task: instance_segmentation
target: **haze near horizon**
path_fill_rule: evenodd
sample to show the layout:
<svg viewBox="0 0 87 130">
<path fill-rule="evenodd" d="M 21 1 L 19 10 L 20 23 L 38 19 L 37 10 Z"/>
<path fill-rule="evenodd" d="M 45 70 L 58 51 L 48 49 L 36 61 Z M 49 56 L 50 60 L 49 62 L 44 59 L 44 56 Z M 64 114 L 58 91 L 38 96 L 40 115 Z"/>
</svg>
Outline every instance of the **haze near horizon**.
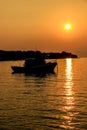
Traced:
<svg viewBox="0 0 87 130">
<path fill-rule="evenodd" d="M 5 0 L 2 1 L 0 0 L 0 14 L 1 18 L 0 23 L 0 50 L 33 50 L 37 49 L 41 51 L 50 51 L 57 52 L 65 50 L 63 51 L 68 51 L 76 54 L 82 56 L 87 56 L 87 50 L 86 52 L 87 44 L 87 0 L 43 0 L 45 1 L 37 0 L 31 0 L 33 1 L 27 0 L 14 0 L 16 1 L 8 0 L 9 1 Z"/>
</svg>

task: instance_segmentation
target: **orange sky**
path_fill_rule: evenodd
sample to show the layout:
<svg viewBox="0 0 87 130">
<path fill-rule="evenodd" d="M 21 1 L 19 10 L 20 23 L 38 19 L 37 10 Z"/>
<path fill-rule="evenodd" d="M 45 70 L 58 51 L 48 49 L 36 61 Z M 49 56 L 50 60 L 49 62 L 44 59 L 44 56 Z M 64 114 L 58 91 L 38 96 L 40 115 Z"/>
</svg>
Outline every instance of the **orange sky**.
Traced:
<svg viewBox="0 0 87 130">
<path fill-rule="evenodd" d="M 0 0 L 0 50 L 33 50 L 38 49 L 42 51 L 54 51 L 52 52 L 68 51 L 83 56 L 87 56 L 87 50 L 86 52 L 87 44 L 87 0 L 36 0 L 13 0 L 15 1 L 9 0 Z M 66 31 L 63 26 L 67 23 L 71 23 L 72 27 L 70 31 Z"/>
</svg>

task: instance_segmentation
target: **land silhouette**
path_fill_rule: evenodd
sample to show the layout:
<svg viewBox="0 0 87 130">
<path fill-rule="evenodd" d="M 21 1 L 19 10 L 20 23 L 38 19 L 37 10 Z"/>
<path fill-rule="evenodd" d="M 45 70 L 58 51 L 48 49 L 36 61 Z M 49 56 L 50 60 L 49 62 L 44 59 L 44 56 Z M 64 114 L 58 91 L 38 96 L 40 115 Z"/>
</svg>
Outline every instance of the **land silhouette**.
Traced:
<svg viewBox="0 0 87 130">
<path fill-rule="evenodd" d="M 69 52 L 62 51 L 61 53 L 57 52 L 48 52 L 34 51 L 19 51 L 21 50 L 16 51 L 12 51 L 0 50 L 0 61 L 4 61 L 17 60 L 25 60 L 26 58 L 30 58 L 41 57 L 41 56 L 46 59 L 54 59 L 69 58 L 77 58 L 78 56 Z"/>
</svg>

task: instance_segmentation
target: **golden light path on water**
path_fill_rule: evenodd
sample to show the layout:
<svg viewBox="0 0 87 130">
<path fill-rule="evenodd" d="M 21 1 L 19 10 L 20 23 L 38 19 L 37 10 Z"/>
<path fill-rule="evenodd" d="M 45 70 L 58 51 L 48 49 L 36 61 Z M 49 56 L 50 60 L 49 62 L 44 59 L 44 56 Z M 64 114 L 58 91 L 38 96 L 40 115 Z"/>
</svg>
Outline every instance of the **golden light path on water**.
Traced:
<svg viewBox="0 0 87 130">
<path fill-rule="evenodd" d="M 65 75 L 65 77 L 66 79 L 64 87 L 65 89 L 65 103 L 64 110 L 66 113 L 65 117 L 64 115 L 65 122 L 63 123 L 63 127 L 69 129 L 67 128 L 71 129 L 75 129 L 72 127 L 72 121 L 75 115 L 75 113 L 73 113 L 74 106 L 74 102 L 73 87 L 73 79 L 72 64 L 72 59 L 68 58 L 70 59 L 66 59 Z"/>
<path fill-rule="evenodd" d="M 69 105 L 73 103 L 72 100 L 73 102 L 73 93 L 72 89 L 73 85 L 72 76 L 72 59 L 66 59 L 66 71 L 65 69 L 66 74 L 65 72 L 66 78 L 65 86 L 66 90 L 66 99 L 67 105 Z M 68 107 L 69 110 L 71 107 Z"/>
</svg>

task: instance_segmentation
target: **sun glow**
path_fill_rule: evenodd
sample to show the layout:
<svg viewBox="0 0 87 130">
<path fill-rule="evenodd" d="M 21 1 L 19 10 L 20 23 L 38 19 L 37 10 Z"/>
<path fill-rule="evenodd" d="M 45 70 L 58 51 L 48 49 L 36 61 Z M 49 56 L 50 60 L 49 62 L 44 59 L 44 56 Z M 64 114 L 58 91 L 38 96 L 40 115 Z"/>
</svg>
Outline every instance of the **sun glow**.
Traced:
<svg viewBox="0 0 87 130">
<path fill-rule="evenodd" d="M 65 29 L 67 30 L 71 30 L 71 24 L 69 23 L 67 24 L 65 24 Z"/>
</svg>

